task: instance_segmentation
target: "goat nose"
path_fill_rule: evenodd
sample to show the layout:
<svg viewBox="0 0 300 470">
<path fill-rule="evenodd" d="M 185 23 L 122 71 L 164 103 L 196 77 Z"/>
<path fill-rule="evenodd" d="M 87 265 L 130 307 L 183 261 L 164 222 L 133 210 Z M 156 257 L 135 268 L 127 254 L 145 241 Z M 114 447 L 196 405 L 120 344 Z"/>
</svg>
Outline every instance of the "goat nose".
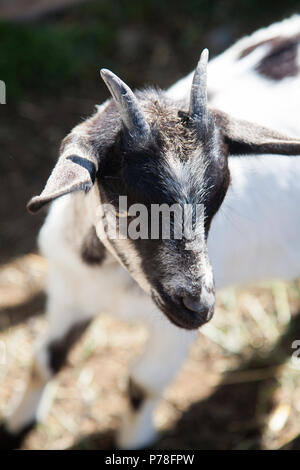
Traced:
<svg viewBox="0 0 300 470">
<path fill-rule="evenodd" d="M 189 310 L 198 314 L 203 315 L 207 315 L 209 311 L 209 306 L 205 304 L 201 301 L 200 297 L 190 296 L 185 296 L 181 299 L 185 307 Z"/>
</svg>

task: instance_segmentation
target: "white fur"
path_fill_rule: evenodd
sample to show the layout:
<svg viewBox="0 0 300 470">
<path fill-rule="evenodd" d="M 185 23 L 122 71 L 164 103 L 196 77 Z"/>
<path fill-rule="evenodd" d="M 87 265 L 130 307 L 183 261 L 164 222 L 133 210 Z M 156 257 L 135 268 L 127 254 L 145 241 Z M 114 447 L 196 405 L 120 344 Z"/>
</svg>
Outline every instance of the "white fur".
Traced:
<svg viewBox="0 0 300 470">
<path fill-rule="evenodd" d="M 215 277 L 216 287 L 220 288 L 235 284 L 242 284 L 247 282 L 280 278 L 286 280 L 296 279 L 300 273 L 300 222 L 299 218 L 300 196 L 299 186 L 300 176 L 300 157 L 262 156 L 260 157 L 232 157 L 230 163 L 232 183 L 224 202 L 212 223 L 208 241 L 208 249 Z"/>
<path fill-rule="evenodd" d="M 244 58 L 239 60 L 240 53 L 246 48 L 267 39 L 278 36 L 289 37 L 300 32 L 300 15 L 295 15 L 291 18 L 274 24 L 267 28 L 263 28 L 251 35 L 240 40 L 222 54 L 209 62 L 208 67 L 208 92 L 212 97 L 210 103 L 213 107 L 225 111 L 238 118 L 242 118 L 299 137 L 299 128 L 300 76 L 290 77 L 278 81 L 274 81 L 262 76 L 255 71 L 255 66 L 268 50 L 268 46 L 262 45 Z M 172 86 L 168 91 L 169 96 L 173 98 L 189 98 L 193 74 L 193 72 Z M 298 59 L 300 62 L 300 56 L 298 52 Z"/>
</svg>

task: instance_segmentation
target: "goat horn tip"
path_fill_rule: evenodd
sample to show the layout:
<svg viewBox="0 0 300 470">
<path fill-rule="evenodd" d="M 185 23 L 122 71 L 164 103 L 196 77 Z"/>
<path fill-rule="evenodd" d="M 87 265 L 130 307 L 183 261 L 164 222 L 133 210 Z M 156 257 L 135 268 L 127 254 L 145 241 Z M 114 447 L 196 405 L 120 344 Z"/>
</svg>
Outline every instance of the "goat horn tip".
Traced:
<svg viewBox="0 0 300 470">
<path fill-rule="evenodd" d="M 203 60 L 208 61 L 209 55 L 209 50 L 210 49 L 207 48 L 203 49 L 203 50 L 201 54 L 200 59 L 201 60 Z"/>
<path fill-rule="evenodd" d="M 105 78 L 114 76 L 113 71 L 112 73 L 109 69 L 103 68 L 100 70 L 100 74 L 103 79 L 105 79 Z"/>
</svg>

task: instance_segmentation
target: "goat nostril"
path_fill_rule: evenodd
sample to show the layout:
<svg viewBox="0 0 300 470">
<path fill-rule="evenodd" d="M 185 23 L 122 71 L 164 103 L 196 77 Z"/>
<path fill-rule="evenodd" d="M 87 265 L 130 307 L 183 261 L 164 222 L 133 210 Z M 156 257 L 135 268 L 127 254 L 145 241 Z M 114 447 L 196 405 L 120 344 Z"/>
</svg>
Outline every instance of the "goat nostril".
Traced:
<svg viewBox="0 0 300 470">
<path fill-rule="evenodd" d="M 209 307 L 205 305 L 201 302 L 200 297 L 185 296 L 181 299 L 185 307 L 189 310 L 194 312 L 198 314 L 207 314 L 209 310 Z"/>
</svg>

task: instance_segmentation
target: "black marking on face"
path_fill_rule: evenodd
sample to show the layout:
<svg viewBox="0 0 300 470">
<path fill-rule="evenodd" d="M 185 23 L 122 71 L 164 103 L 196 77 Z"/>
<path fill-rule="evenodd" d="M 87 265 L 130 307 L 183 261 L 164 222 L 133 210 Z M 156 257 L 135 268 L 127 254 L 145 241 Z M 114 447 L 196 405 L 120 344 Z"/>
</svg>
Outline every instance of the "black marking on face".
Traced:
<svg viewBox="0 0 300 470">
<path fill-rule="evenodd" d="M 257 71 L 262 75 L 273 80 L 281 80 L 287 77 L 297 76 L 299 72 L 299 67 L 297 59 L 298 57 L 298 49 L 300 41 L 300 33 L 287 38 L 279 36 L 267 40 L 261 41 L 243 50 L 239 57 L 241 59 L 245 57 L 261 46 L 267 45 L 271 48 L 266 55 L 262 58 L 256 67 Z"/>
<path fill-rule="evenodd" d="M 129 378 L 128 387 L 129 401 L 132 408 L 135 412 L 139 411 L 139 410 L 142 406 L 145 400 L 147 395 L 143 388 L 136 383 L 132 378 Z"/>
<path fill-rule="evenodd" d="M 99 185 L 103 190 L 103 202 L 113 204 L 117 211 L 119 195 L 127 195 L 128 206 L 137 203 L 143 204 L 148 208 L 152 204 L 181 204 L 205 204 L 206 213 L 206 229 L 207 233 L 213 216 L 219 207 L 228 188 L 229 182 L 229 173 L 227 163 L 228 150 L 221 135 L 215 127 L 211 118 L 209 127 L 204 129 L 198 128 L 198 124 L 184 112 L 177 113 L 168 120 L 166 116 L 152 128 L 152 137 L 146 143 L 136 144 L 124 134 L 120 134 L 115 146 L 112 146 L 102 164 L 99 173 Z M 173 172 L 168 159 L 171 153 L 175 161 L 188 165 L 193 158 L 194 162 L 193 168 L 191 168 L 187 183 L 189 187 L 188 192 Z M 200 191 L 199 175 L 205 171 L 206 186 L 209 188 L 204 199 L 199 198 Z"/>
<path fill-rule="evenodd" d="M 98 237 L 94 226 L 92 226 L 88 232 L 86 236 L 83 241 L 81 249 L 81 257 L 83 261 L 87 264 L 92 265 L 101 265 L 105 259 L 106 255 L 106 250 L 103 244 Z"/>
<path fill-rule="evenodd" d="M 88 319 L 80 322 L 72 326 L 69 330 L 62 338 L 54 340 L 48 345 L 49 362 L 49 366 L 54 375 L 59 372 L 66 362 L 67 356 L 72 347 L 82 335 L 84 333 L 91 321 L 92 320 Z"/>
<path fill-rule="evenodd" d="M 98 179 L 102 202 L 114 205 L 117 214 L 120 195 L 127 196 L 127 206 L 137 203 L 142 204 L 148 208 L 148 227 L 150 232 L 151 222 L 151 204 L 178 204 L 183 208 L 184 204 L 203 204 L 205 212 L 204 226 L 206 238 L 213 217 L 219 208 L 225 196 L 230 180 L 227 157 L 228 148 L 221 133 L 210 115 L 208 125 L 202 128 L 200 122 L 172 105 L 162 103 L 158 104 L 159 98 L 149 107 L 147 116 L 151 125 L 151 136 L 148 141 L 137 142 L 129 138 L 122 130 L 100 164 Z M 173 236 L 173 227 L 171 222 L 171 240 L 163 240 L 161 232 L 158 240 L 149 239 L 126 240 L 134 247 L 141 264 L 142 273 L 154 291 L 153 298 L 159 307 L 177 326 L 193 329 L 203 324 L 208 319 L 187 310 L 182 304 L 182 296 L 172 294 L 164 286 L 173 274 L 182 273 L 183 285 L 181 290 L 190 289 L 189 295 L 198 295 L 201 282 L 200 276 L 196 279 L 190 267 L 200 262 L 199 255 L 185 249 L 186 239 L 175 240 Z M 124 266 L 131 272 L 130 260 L 126 255 L 126 250 L 115 240 L 108 241 Z M 181 166 L 185 175 L 182 179 Z"/>
</svg>

